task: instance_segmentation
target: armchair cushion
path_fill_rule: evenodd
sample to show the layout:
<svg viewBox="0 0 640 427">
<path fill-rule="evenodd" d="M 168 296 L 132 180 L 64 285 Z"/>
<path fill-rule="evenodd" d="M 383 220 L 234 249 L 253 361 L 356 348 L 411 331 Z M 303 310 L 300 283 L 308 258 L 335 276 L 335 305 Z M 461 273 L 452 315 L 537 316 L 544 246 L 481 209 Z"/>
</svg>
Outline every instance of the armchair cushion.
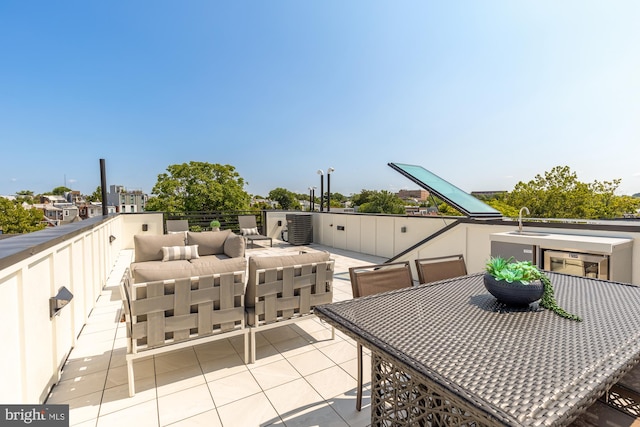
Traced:
<svg viewBox="0 0 640 427">
<path fill-rule="evenodd" d="M 215 255 L 224 253 L 225 240 L 232 234 L 231 230 L 223 230 L 221 231 L 189 232 L 187 234 L 187 241 L 189 245 L 198 245 L 198 252 L 200 256 Z"/>
<path fill-rule="evenodd" d="M 180 234 L 167 234 L 165 235 L 134 235 L 135 258 L 135 262 L 156 261 L 161 261 L 163 258 L 163 254 L 162 247 L 179 246 L 185 246 L 184 235 Z"/>
<path fill-rule="evenodd" d="M 313 252 L 303 254 L 268 257 L 250 257 L 248 261 L 249 265 L 248 280 L 246 292 L 245 303 L 246 307 L 251 307 L 255 306 L 256 292 L 255 284 L 257 279 L 257 270 L 278 267 L 291 266 L 312 263 L 327 261 L 331 258 L 329 252 Z"/>
<path fill-rule="evenodd" d="M 131 272 L 134 279 L 135 283 L 139 283 L 153 281 L 182 278 L 192 276 L 192 264 L 187 260 L 178 260 L 169 262 L 157 261 L 138 262 L 130 264 Z"/>
<path fill-rule="evenodd" d="M 245 253 L 245 239 L 241 236 L 234 234 L 230 234 L 227 238 L 224 243 L 224 254 L 232 258 L 244 257 Z"/>
</svg>

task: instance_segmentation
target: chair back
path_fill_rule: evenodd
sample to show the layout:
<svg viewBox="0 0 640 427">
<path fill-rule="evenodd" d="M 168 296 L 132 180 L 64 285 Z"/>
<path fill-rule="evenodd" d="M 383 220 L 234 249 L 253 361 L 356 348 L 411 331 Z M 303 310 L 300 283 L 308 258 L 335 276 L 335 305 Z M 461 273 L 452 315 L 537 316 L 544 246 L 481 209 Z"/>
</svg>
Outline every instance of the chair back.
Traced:
<svg viewBox="0 0 640 427">
<path fill-rule="evenodd" d="M 463 255 L 455 255 L 431 258 L 415 259 L 416 267 L 420 284 L 428 283 L 455 277 L 463 276 L 467 274 L 466 266 Z"/>
<path fill-rule="evenodd" d="M 188 220 L 166 220 L 166 223 L 167 233 L 189 231 L 189 227 Z"/>
<path fill-rule="evenodd" d="M 239 229 L 257 228 L 257 224 L 256 217 L 253 215 L 239 215 L 238 217 Z"/>
<path fill-rule="evenodd" d="M 349 268 L 350 279 L 354 298 L 376 294 L 382 292 L 413 286 L 413 281 L 409 261 L 403 262 L 353 267 Z"/>
</svg>

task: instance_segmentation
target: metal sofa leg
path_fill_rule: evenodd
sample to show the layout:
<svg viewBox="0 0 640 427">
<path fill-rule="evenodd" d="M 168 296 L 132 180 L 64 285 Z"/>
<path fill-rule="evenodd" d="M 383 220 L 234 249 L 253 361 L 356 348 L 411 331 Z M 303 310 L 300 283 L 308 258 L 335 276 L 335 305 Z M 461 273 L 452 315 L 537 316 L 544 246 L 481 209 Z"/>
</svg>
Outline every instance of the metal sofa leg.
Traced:
<svg viewBox="0 0 640 427">
<path fill-rule="evenodd" d="M 129 358 L 127 358 L 127 369 L 128 381 L 129 393 L 129 397 L 133 397 L 135 394 L 134 374 L 133 367 L 133 360 Z"/>
<path fill-rule="evenodd" d="M 255 363 L 256 357 L 256 341 L 255 328 L 251 326 L 250 331 L 250 356 L 249 363 L 252 363 L 251 364 Z"/>
<path fill-rule="evenodd" d="M 251 342 L 249 333 L 245 333 L 244 336 L 244 364 L 249 363 L 250 341 Z"/>
</svg>

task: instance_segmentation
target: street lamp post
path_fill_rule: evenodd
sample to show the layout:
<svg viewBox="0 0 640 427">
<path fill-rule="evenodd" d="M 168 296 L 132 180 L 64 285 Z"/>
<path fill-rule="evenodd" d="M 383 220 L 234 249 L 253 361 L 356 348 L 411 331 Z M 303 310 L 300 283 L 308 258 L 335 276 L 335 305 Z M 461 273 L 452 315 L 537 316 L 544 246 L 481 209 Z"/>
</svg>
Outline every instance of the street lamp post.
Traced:
<svg viewBox="0 0 640 427">
<path fill-rule="evenodd" d="M 313 190 L 314 187 L 310 187 L 308 188 L 309 192 L 309 210 L 312 211 L 314 210 Z"/>
<path fill-rule="evenodd" d="M 318 187 L 313 186 L 312 189 L 312 211 L 315 211 L 315 189 Z"/>
<path fill-rule="evenodd" d="M 319 169 L 317 172 L 320 177 L 320 212 L 323 212 L 324 200 L 324 174 L 323 170 Z"/>
<path fill-rule="evenodd" d="M 331 173 L 335 171 L 335 169 L 331 167 L 330 166 L 327 170 L 327 210 L 329 213 L 330 209 L 330 179 Z"/>
</svg>

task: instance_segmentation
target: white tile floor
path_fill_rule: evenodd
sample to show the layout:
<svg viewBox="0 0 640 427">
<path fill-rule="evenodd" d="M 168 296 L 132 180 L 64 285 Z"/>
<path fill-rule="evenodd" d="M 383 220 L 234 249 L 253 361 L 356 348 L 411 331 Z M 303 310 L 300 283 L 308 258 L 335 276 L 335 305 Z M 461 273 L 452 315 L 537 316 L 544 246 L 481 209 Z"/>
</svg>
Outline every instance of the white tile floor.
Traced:
<svg viewBox="0 0 640 427">
<path fill-rule="evenodd" d="M 119 322 L 121 305 L 117 284 L 131 258 L 131 251 L 123 251 L 63 370 L 61 381 L 54 387 L 47 402 L 70 404 L 70 425 L 82 427 L 126 426 L 279 426 L 367 426 L 371 421 L 368 391 L 370 359 L 365 353 L 365 396 L 361 413 L 355 410 L 356 378 L 356 347 L 353 341 L 336 330 L 336 337 L 332 341 L 330 327 L 312 315 L 307 320 L 257 333 L 257 359 L 255 364 L 244 365 L 242 358 L 242 337 L 235 337 L 135 361 L 136 396 L 129 398 L 128 393 L 125 357 L 126 348 L 124 324 Z M 334 300 L 352 298 L 347 269 L 352 266 L 384 262 L 382 258 L 312 245 L 300 247 L 274 241 L 274 248 L 257 246 L 247 251 L 247 256 L 262 256 L 303 251 L 329 250 L 335 260 Z"/>
</svg>

